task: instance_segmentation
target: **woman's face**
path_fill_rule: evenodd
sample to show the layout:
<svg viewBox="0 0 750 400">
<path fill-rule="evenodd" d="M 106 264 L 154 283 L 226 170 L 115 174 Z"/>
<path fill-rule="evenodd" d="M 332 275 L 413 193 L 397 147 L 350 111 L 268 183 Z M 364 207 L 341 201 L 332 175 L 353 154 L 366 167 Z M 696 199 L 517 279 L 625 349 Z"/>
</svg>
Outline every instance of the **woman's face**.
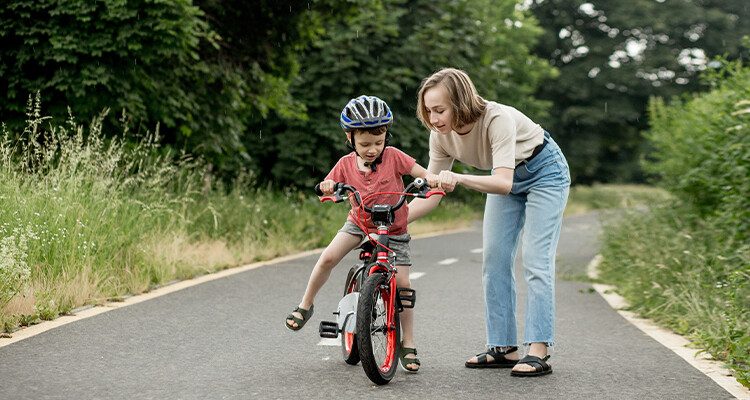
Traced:
<svg viewBox="0 0 750 400">
<path fill-rule="evenodd" d="M 431 125 L 441 134 L 449 134 L 454 129 L 453 124 L 453 108 L 447 91 L 442 85 L 438 85 L 425 91 L 423 95 L 423 101 Z"/>
</svg>

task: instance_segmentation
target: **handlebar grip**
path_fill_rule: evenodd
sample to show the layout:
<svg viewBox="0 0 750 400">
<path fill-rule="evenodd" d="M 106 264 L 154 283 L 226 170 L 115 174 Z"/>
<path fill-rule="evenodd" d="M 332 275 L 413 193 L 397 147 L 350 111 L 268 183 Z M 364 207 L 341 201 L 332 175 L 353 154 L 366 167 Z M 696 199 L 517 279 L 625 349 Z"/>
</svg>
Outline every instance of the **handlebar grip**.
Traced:
<svg viewBox="0 0 750 400">
<path fill-rule="evenodd" d="M 320 196 L 324 196 L 324 194 L 320 189 L 320 183 L 319 183 L 315 185 L 314 190 L 316 194 L 316 195 Z"/>
</svg>

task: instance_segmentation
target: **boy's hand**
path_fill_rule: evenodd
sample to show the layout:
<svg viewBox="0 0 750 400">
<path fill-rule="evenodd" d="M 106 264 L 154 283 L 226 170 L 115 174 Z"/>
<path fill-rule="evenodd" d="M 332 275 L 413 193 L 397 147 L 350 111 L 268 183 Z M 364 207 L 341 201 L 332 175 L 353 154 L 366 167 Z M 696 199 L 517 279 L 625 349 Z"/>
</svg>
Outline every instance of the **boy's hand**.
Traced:
<svg viewBox="0 0 750 400">
<path fill-rule="evenodd" d="M 329 195 L 333 194 L 335 187 L 335 181 L 333 180 L 324 180 L 326 181 L 322 181 L 319 185 L 319 189 L 324 193 L 322 194 Z"/>
</svg>

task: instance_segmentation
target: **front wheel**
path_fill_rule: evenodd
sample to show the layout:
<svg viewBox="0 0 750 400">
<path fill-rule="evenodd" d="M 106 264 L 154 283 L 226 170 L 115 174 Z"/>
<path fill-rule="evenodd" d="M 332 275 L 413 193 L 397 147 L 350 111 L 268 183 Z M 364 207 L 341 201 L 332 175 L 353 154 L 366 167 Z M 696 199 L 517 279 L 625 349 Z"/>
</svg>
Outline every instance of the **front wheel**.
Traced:
<svg viewBox="0 0 750 400">
<path fill-rule="evenodd" d="M 400 326 L 399 315 L 396 311 L 396 305 L 391 299 L 391 291 L 385 274 L 375 273 L 367 277 L 360 291 L 360 297 L 358 305 L 356 326 L 358 350 L 365 372 L 372 382 L 380 385 L 387 384 L 394 377 L 398 364 L 398 356 L 400 344 Z"/>
<path fill-rule="evenodd" d="M 356 365 L 360 360 L 359 352 L 357 347 L 356 336 L 355 334 L 344 331 L 341 334 L 342 353 L 345 363 L 352 365 Z M 361 277 L 361 274 L 357 274 L 357 264 L 350 269 L 347 277 L 344 295 L 346 295 L 357 291 L 360 283 L 357 279 Z"/>
</svg>

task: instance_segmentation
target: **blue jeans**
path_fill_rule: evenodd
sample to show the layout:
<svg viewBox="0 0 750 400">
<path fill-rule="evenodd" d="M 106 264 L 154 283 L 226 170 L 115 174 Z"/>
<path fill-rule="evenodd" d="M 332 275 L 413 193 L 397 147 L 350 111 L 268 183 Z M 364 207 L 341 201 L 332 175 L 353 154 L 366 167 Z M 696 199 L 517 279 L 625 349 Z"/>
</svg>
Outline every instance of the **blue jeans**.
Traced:
<svg viewBox="0 0 750 400">
<path fill-rule="evenodd" d="M 483 281 L 485 300 L 485 317 L 487 346 L 517 346 L 516 309 L 516 294 L 514 270 L 514 262 L 518 248 L 520 235 L 523 227 L 523 259 L 524 277 L 528 286 L 526 310 L 524 344 L 537 343 L 554 344 L 554 322 L 555 308 L 554 295 L 555 255 L 561 228 L 563 212 L 568 198 L 570 179 L 568 164 L 557 144 L 545 133 L 546 146 L 532 161 L 519 164 L 515 169 L 511 192 L 507 195 L 487 194 L 483 230 Z"/>
</svg>

